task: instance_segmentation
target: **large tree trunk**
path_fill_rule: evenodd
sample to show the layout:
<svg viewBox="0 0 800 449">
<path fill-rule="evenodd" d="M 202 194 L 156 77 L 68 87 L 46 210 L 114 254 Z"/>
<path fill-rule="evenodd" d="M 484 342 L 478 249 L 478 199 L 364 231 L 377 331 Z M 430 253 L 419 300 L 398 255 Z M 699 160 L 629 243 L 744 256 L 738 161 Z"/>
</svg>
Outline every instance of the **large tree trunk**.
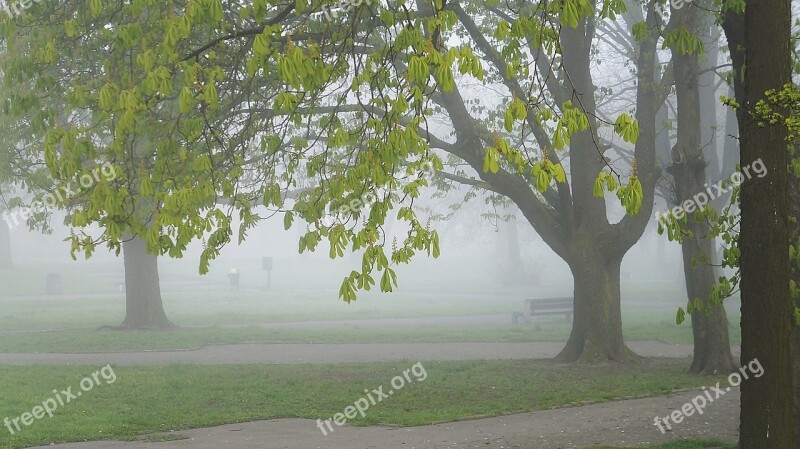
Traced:
<svg viewBox="0 0 800 449">
<path fill-rule="evenodd" d="M 790 244 L 797 245 L 800 240 L 800 190 L 800 178 L 796 177 L 790 170 L 788 177 L 788 211 L 789 217 L 794 217 L 795 219 L 788 222 L 788 235 Z M 794 324 L 792 343 L 792 354 L 794 369 L 794 406 L 795 414 L 796 444 L 795 449 L 800 449 L 800 324 L 795 319 Z M 797 286 L 800 286 L 800 264 L 795 260 L 790 262 L 790 276 Z M 800 294 L 792 298 L 795 308 L 800 308 Z M 793 159 L 791 154 L 787 150 L 787 164 L 791 164 Z M 800 148 L 795 144 L 794 152 L 795 156 Z"/>
<path fill-rule="evenodd" d="M 637 357 L 625 344 L 622 331 L 620 284 L 620 268 L 622 259 L 631 246 L 638 241 L 649 221 L 653 206 L 653 189 L 661 171 L 656 168 L 656 113 L 664 99 L 658 100 L 656 36 L 653 31 L 647 38 L 634 44 L 639 49 L 636 56 L 638 77 L 636 115 L 640 128 L 640 135 L 635 147 L 636 167 L 631 175 L 637 175 L 642 183 L 644 194 L 642 209 L 637 216 L 626 216 L 620 223 L 609 228 L 604 201 L 596 199 L 592 192 L 597 173 L 603 168 L 603 161 L 597 158 L 592 131 L 581 132 L 574 135 L 570 144 L 571 176 L 573 184 L 574 215 L 565 221 L 565 234 L 569 242 L 569 250 L 561 254 L 572 270 L 574 282 L 574 311 L 573 326 L 569 340 L 555 360 L 562 362 L 584 362 L 631 361 Z M 564 52 L 564 70 L 570 74 L 571 87 L 583 96 L 580 106 L 590 118 L 591 124 L 596 113 L 592 92 L 595 88 L 592 81 L 588 54 L 593 28 L 582 25 L 575 29 L 563 28 L 560 35 Z M 626 23 L 633 24 L 645 20 L 650 30 L 657 30 L 651 3 L 647 16 L 643 17 L 638 7 L 630 7 L 626 13 Z"/>
<path fill-rule="evenodd" d="M 623 339 L 620 300 L 620 273 L 621 259 L 610 257 L 605 251 L 584 247 L 586 257 L 570 263 L 574 281 L 574 313 L 572 330 L 568 342 L 554 360 L 561 362 L 574 362 L 591 363 L 611 361 L 619 361 L 624 362 L 633 360 L 636 356 L 625 344 Z M 588 234 L 582 243 L 592 244 Z"/>
<path fill-rule="evenodd" d="M 737 114 L 741 139 L 741 165 L 748 166 L 760 158 L 767 170 L 767 176 L 743 182 L 741 194 L 740 248 L 742 320 L 742 362 L 747 363 L 757 358 L 765 372 L 762 376 L 744 381 L 741 386 L 740 445 L 741 449 L 785 449 L 797 446 L 793 398 L 793 371 L 791 341 L 794 325 L 792 304 L 789 295 L 789 265 L 786 257 L 788 244 L 788 197 L 785 130 L 782 126 L 759 126 L 758 120 L 750 115 L 767 90 L 778 89 L 791 81 L 790 41 L 791 23 L 790 1 L 786 0 L 764 0 L 747 3 L 744 18 L 730 11 L 725 14 L 723 24 L 731 51 L 737 101 L 741 106 Z M 742 78 L 746 62 L 746 79 Z"/>
<path fill-rule="evenodd" d="M 695 54 L 684 55 L 679 51 L 672 51 L 677 103 L 677 142 L 672 151 L 672 164 L 667 168 L 675 181 L 676 205 L 684 207 L 684 212 L 691 216 L 685 225 L 691 236 L 681 241 L 685 283 L 688 301 L 699 299 L 707 307 L 691 312 L 694 341 L 693 361 L 689 370 L 694 373 L 712 374 L 728 372 L 735 369 L 730 349 L 727 315 L 721 304 L 711 305 L 707 314 L 712 290 L 717 278 L 713 262 L 712 240 L 706 238 L 711 228 L 705 220 L 698 222 L 691 218 L 693 211 L 710 202 L 710 198 L 706 191 L 706 161 L 701 140 L 703 135 L 699 83 L 700 72 L 699 55 Z M 686 8 L 675 11 L 670 23 L 679 23 L 693 33 L 698 33 L 702 17 L 698 8 Z"/>
<path fill-rule="evenodd" d="M 130 240 L 123 243 L 125 275 L 126 305 L 126 317 L 122 324 L 123 329 L 165 329 L 174 326 L 167 318 L 163 307 L 161 295 L 157 260 L 157 256 L 148 253 L 146 242 L 137 236 Z"/>
<path fill-rule="evenodd" d="M 10 230 L 8 223 L 4 220 L 0 220 L 0 268 L 9 268 L 13 267 L 13 260 L 11 251 Z"/>
<path fill-rule="evenodd" d="M 725 138 L 723 148 L 721 171 L 723 177 L 731 175 L 736 169 L 736 167 L 740 160 L 738 123 L 736 111 L 728 107 L 725 116 Z M 726 95 L 729 97 L 735 97 L 733 88 L 730 87 Z M 724 196 L 725 199 L 729 198 L 729 194 Z M 723 204 L 727 204 L 726 200 Z"/>
<path fill-rule="evenodd" d="M 795 428 L 798 429 L 796 449 L 800 449 L 800 326 L 795 320 L 792 342 L 792 355 L 793 353 L 795 391 L 794 394 L 795 416 Z M 788 208 L 790 217 L 800 217 L 800 178 L 796 177 L 790 172 L 788 180 L 789 184 L 788 194 L 789 198 Z M 800 241 L 800 222 L 797 220 L 790 220 L 789 225 L 788 232 L 790 244 L 795 245 Z M 800 286 L 800 265 L 795 260 L 790 263 L 790 274 L 796 285 Z M 794 302 L 794 307 L 800 307 L 800 295 L 792 298 Z M 788 161 L 786 162 L 791 162 L 792 156 L 787 151 Z"/>
<path fill-rule="evenodd" d="M 796 437 L 796 449 L 800 449 L 800 325 L 796 324 L 793 333 L 793 347 L 795 391 L 794 398 L 795 421 Z M 796 301 L 796 307 L 800 307 L 800 301 Z"/>
</svg>

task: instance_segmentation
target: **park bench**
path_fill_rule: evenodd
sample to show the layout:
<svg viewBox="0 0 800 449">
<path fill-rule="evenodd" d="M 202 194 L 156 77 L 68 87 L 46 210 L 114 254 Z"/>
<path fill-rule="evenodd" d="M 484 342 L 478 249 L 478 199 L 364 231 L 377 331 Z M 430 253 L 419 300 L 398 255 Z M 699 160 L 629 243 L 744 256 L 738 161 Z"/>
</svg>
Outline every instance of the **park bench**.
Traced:
<svg viewBox="0 0 800 449">
<path fill-rule="evenodd" d="M 522 312 L 512 312 L 512 323 L 517 325 L 519 318 L 523 318 L 526 323 L 531 323 L 531 318 L 535 316 L 558 315 L 565 315 L 565 321 L 570 322 L 574 313 L 573 306 L 573 297 L 564 297 L 562 298 L 526 299 L 524 302 L 524 308 Z"/>
</svg>

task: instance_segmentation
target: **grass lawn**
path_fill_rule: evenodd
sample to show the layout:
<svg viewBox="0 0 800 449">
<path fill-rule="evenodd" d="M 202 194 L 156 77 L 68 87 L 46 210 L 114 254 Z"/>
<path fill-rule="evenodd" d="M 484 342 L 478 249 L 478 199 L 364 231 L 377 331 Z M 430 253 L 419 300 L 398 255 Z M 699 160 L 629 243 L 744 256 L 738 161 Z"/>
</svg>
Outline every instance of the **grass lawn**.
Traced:
<svg viewBox="0 0 800 449">
<path fill-rule="evenodd" d="M 486 342 L 567 341 L 572 325 L 558 316 L 533 324 L 511 326 L 511 312 L 520 310 L 523 305 L 519 295 L 498 293 L 492 297 L 477 295 L 400 292 L 389 295 L 368 294 L 351 304 L 345 304 L 328 291 L 302 291 L 242 292 L 238 297 L 227 291 L 165 293 L 164 302 L 168 316 L 182 328 L 173 331 L 146 333 L 95 332 L 102 325 L 120 323 L 124 317 L 125 304 L 122 296 L 79 299 L 1 299 L 0 330 L 61 329 L 56 331 L 3 334 L 0 344 L 0 352 L 93 352 L 129 350 L 189 349 L 211 344 L 225 344 L 249 342 L 314 342 L 327 343 L 350 342 Z M 668 306 L 651 307 L 629 307 L 623 311 L 623 330 L 626 340 L 657 340 L 678 344 L 692 344 L 691 324 L 675 325 L 675 309 Z M 467 326 L 437 326 L 368 328 L 359 326 L 357 320 L 500 314 L 508 317 L 508 325 Z M 264 329 L 255 324 L 305 321 L 348 320 L 352 325 L 336 327 Z M 738 326 L 730 331 L 732 344 L 741 341 Z M 730 309 L 730 322 L 738 322 L 738 312 Z"/>
<path fill-rule="evenodd" d="M 71 441 L 114 439 L 135 439 L 144 434 L 247 421 L 287 417 L 327 419 L 364 395 L 364 389 L 372 389 L 382 385 L 388 390 L 392 379 L 413 364 L 413 362 L 335 365 L 252 365 L 216 366 L 115 367 L 116 381 L 110 384 L 103 383 L 79 398 L 57 410 L 54 417 L 41 419 L 12 436 L 3 427 L 0 439 L 0 448 L 15 448 Z M 350 422 L 355 425 L 393 424 L 398 425 L 415 425 L 480 416 L 489 416 L 605 401 L 621 398 L 652 396 L 707 384 L 710 380 L 685 374 L 688 359 L 646 359 L 641 363 L 622 366 L 614 365 L 576 368 L 539 361 L 500 361 L 424 362 L 427 379 L 411 383 L 389 398 L 370 408 L 365 418 L 358 417 Z M 50 397 L 53 389 L 78 388 L 79 381 L 100 367 L 83 366 L 27 366 L 23 367 L 0 367 L 0 382 L 5 390 L 0 405 L 0 417 L 17 417 Z"/>
<path fill-rule="evenodd" d="M 484 326 L 430 326 L 411 328 L 367 328 L 354 325 L 342 328 L 298 329 L 266 329 L 256 326 L 237 328 L 214 327 L 188 328 L 156 332 L 139 332 L 99 331 L 90 329 L 12 334 L 4 335 L 0 342 L 0 352 L 108 352 L 128 350 L 150 350 L 191 349 L 211 344 L 227 344 L 253 342 L 321 343 L 445 342 L 515 342 L 538 341 L 566 341 L 569 335 L 571 324 L 556 320 L 528 325 Z M 624 334 L 627 340 L 659 340 L 676 344 L 692 344 L 691 328 L 687 323 L 678 327 L 666 313 L 627 313 L 624 322 Z M 732 335 L 732 342 L 739 342 L 738 328 Z"/>
<path fill-rule="evenodd" d="M 512 312 L 521 310 L 524 298 L 562 297 L 571 295 L 571 283 L 525 289 L 490 285 L 479 288 L 469 284 L 418 285 L 416 277 L 391 294 L 382 294 L 374 291 L 360 293 L 357 300 L 347 305 L 338 298 L 338 290 L 341 280 L 321 287 L 308 283 L 294 283 L 268 290 L 252 286 L 236 294 L 228 290 L 223 273 L 220 279 L 217 273 L 212 277 L 162 276 L 162 285 L 165 310 L 172 321 L 181 326 L 241 324 L 257 324 L 269 322 L 339 320 L 500 314 L 510 316 Z M 119 324 L 124 317 L 125 305 L 123 295 L 116 290 L 121 274 L 97 265 L 72 264 L 61 266 L 21 266 L 0 271 L 0 302 L 4 312 L 0 317 L 0 330 L 95 328 L 107 324 Z M 682 294 L 673 283 L 664 281 L 632 282 L 622 285 L 623 311 L 637 314 L 657 310 L 664 320 L 674 323 L 674 316 Z M 44 278 L 49 271 L 62 274 L 65 296 L 43 296 Z"/>
</svg>

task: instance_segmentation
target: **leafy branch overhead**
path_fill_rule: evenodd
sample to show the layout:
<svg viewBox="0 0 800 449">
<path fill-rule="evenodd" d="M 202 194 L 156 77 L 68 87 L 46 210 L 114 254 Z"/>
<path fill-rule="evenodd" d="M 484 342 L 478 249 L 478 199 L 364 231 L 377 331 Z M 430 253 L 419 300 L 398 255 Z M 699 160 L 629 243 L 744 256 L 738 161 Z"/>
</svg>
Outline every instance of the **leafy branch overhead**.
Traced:
<svg viewBox="0 0 800 449">
<path fill-rule="evenodd" d="M 418 217 L 413 203 L 434 180 L 422 173 L 446 173 L 446 154 L 482 179 L 482 185 L 518 203 L 550 240 L 560 233 L 555 214 L 569 203 L 574 192 L 574 140 L 588 136 L 596 142 L 606 125 L 628 145 L 638 142 L 639 122 L 623 112 L 612 122 L 603 122 L 570 83 L 570 73 L 556 62 L 564 55 L 562 36 L 597 20 L 614 20 L 627 9 L 622 1 L 610 0 L 596 6 L 586 0 L 529 3 L 414 1 L 362 4 L 330 22 L 319 13 L 328 2 L 257 0 L 247 4 L 217 0 L 136 0 L 120 3 L 95 0 L 84 2 L 69 1 L 34 5 L 26 15 L 0 22 L 9 51 L 2 59 L 3 82 L 10 95 L 5 111 L 38 142 L 14 157 L 44 160 L 51 178 L 64 183 L 104 163 L 114 166 L 119 175 L 113 182 L 96 184 L 80 202 L 58 205 L 67 209 L 73 252 L 90 256 L 100 244 L 119 252 L 121 241 L 141 235 L 152 253 L 180 258 L 193 240 L 203 242 L 200 271 L 206 273 L 211 262 L 234 237 L 234 222 L 239 221 L 238 242 L 262 219 L 282 212 L 287 229 L 299 222 L 306 228 L 298 250 L 313 251 L 326 241 L 332 259 L 350 251 L 361 252 L 363 262 L 344 279 L 339 296 L 350 302 L 358 290 L 391 291 L 399 282 L 393 267 L 409 262 L 417 253 L 439 256 L 439 235 Z M 594 196 L 614 190 L 630 215 L 642 208 L 643 189 L 634 169 L 627 184 L 613 171 L 595 170 Z M 402 220 L 408 229 L 403 239 L 388 236 L 384 228 L 388 220 Z M 341 208 L 367 196 L 373 200 L 358 207 Z M 495 102 L 491 92 L 500 90 L 508 101 Z M 598 159 L 606 149 L 595 142 Z"/>
</svg>

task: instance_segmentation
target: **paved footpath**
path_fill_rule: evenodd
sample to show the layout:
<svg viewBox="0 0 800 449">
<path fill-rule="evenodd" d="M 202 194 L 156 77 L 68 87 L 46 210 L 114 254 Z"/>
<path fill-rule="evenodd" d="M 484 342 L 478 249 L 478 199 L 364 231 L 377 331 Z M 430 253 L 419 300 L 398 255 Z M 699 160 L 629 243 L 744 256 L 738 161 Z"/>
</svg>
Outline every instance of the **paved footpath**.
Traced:
<svg viewBox="0 0 800 449">
<path fill-rule="evenodd" d="M 338 426 L 326 436 L 317 428 L 316 421 L 303 419 L 283 419 L 226 425 L 211 428 L 180 431 L 169 435 L 186 437 L 182 440 L 162 442 L 124 442 L 108 441 L 42 446 L 38 449 L 265 449 L 443 449 L 447 448 L 532 449 L 584 448 L 599 444 L 618 446 L 637 446 L 658 444 L 677 439 L 691 438 L 718 439 L 733 443 L 737 439 L 739 390 L 733 389 L 706 407 L 702 416 L 695 413 L 663 435 L 653 423 L 655 416 L 665 416 L 689 402 L 700 391 L 691 391 L 661 397 L 616 401 L 590 405 L 417 427 L 395 428 L 382 426 L 364 427 Z"/>
<path fill-rule="evenodd" d="M 191 350 L 124 352 L 106 353 L 0 353 L 0 365 L 104 365 L 109 363 L 119 365 L 159 365 L 182 364 L 208 365 L 231 364 L 318 364 L 399 361 L 514 359 L 534 359 L 554 357 L 563 348 L 564 342 L 540 342 L 486 343 L 464 342 L 460 343 L 386 343 L 364 344 L 297 344 L 291 343 L 214 345 Z M 683 357 L 692 355 L 692 345 L 676 345 L 653 341 L 628 342 L 629 347 L 640 355 L 651 357 Z M 738 347 L 732 347 L 734 353 L 738 353 Z"/>
<path fill-rule="evenodd" d="M 39 449 L 218 449 L 225 448 L 248 449 L 443 449 L 447 448 L 528 449 L 584 448 L 599 444 L 618 446 L 652 445 L 683 438 L 713 438 L 734 442 L 737 438 L 739 390 L 734 389 L 708 406 L 704 414 L 688 417 L 671 431 L 662 434 L 652 423 L 655 416 L 666 416 L 691 400 L 699 391 L 678 393 L 668 396 L 620 401 L 418 427 L 336 427 L 326 436 L 318 429 L 316 421 L 304 419 L 283 419 L 226 425 L 210 428 L 185 430 L 166 435 L 185 439 L 162 442 L 129 442 L 105 441 L 43 446 Z M 354 362 L 550 358 L 563 348 L 563 342 L 517 343 L 278 344 L 251 344 L 208 346 L 196 350 L 69 354 L 0 354 L 0 364 L 27 365 L 104 365 L 108 363 L 121 365 L 214 364 L 246 364 L 347 363 Z M 692 346 L 643 341 L 627 343 L 635 352 L 646 356 L 681 357 L 691 355 Z"/>
</svg>

